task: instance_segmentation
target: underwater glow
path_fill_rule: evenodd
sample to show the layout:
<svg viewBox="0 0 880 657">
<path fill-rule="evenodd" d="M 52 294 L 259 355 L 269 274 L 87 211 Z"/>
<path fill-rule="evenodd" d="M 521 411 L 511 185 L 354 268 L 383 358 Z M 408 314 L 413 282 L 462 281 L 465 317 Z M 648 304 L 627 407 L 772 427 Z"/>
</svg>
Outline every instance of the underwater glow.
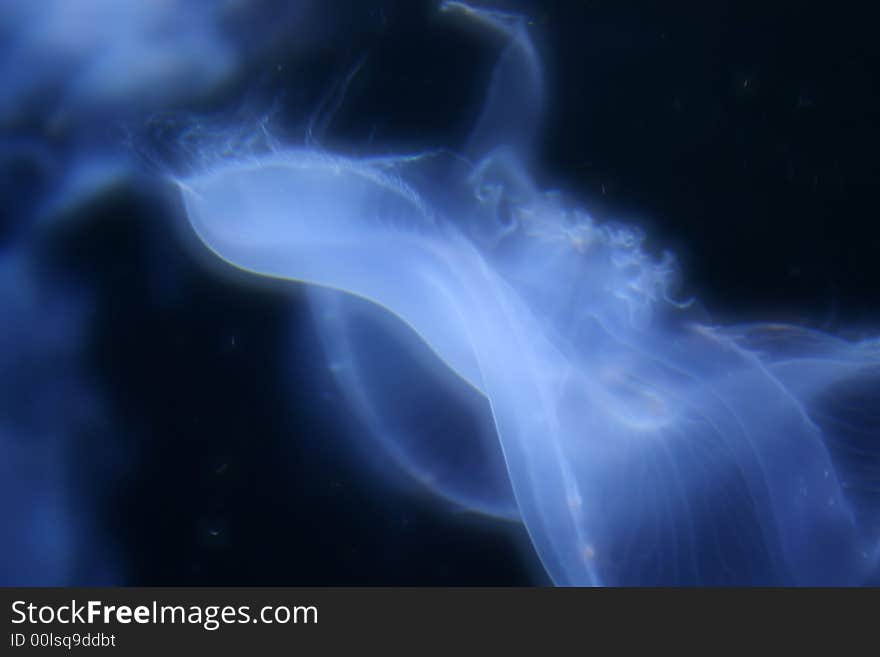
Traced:
<svg viewBox="0 0 880 657">
<path fill-rule="evenodd" d="M 672 255 L 656 258 L 645 252 L 638 228 L 599 222 L 537 186 L 530 171 L 530 147 L 541 115 L 543 80 L 524 18 L 449 2 L 442 8 L 505 36 L 507 44 L 491 82 L 486 105 L 462 157 L 446 158 L 436 153 L 376 159 L 344 156 L 317 149 L 287 149 L 239 160 L 222 159 L 203 172 L 178 180 L 190 223 L 206 246 L 232 266 L 261 275 L 309 283 L 331 364 L 355 412 L 398 462 L 445 496 L 484 512 L 521 519 L 548 574 L 559 585 L 743 584 L 853 585 L 862 582 L 878 565 L 877 436 L 848 431 L 833 398 L 875 389 L 880 369 L 880 341 L 848 342 L 793 326 L 765 325 L 718 327 L 700 319 L 672 296 L 678 272 Z M 402 345 L 415 336 L 449 371 L 443 386 L 459 386 L 477 418 L 490 408 L 492 423 L 476 421 L 477 431 L 463 439 L 413 417 L 399 378 L 382 376 L 383 354 L 353 318 L 364 311 L 364 300 L 406 327 Z M 445 170 L 425 182 L 424 169 Z M 501 452 L 485 447 L 497 439 Z"/>
<path fill-rule="evenodd" d="M 83 335 L 83 316 L 90 307 L 85 293 L 53 284 L 34 274 L 35 264 L 25 253 L 0 253 L 0 305 L 4 314 L 0 335 L 0 427 L 0 513 L 4 519 L 0 531 L 0 585 L 48 586 L 84 582 L 107 582 L 117 574 L 113 548 L 104 543 L 90 507 L 103 492 L 105 482 L 82 481 L 76 454 L 98 442 L 87 437 L 104 429 L 104 414 L 96 389 L 84 375 L 78 347 Z M 106 454 L 93 455 L 94 464 L 109 459 Z"/>
<path fill-rule="evenodd" d="M 236 83 L 245 71 L 284 47 L 287 52 L 302 52 L 334 32 L 331 2 L 260 0 L 248 2 L 179 1 L 131 2 L 112 0 L 48 0 L 37 5 L 26 0 L 8 0 L 0 5 L 0 74 L 5 84 L 0 96 L 0 156 L 6 177 L 18 168 L 28 172 L 40 204 L 16 219 L 31 225 L 39 221 L 53 222 L 119 184 L 143 173 L 129 142 L 162 112 L 181 111 Z M 17 197 L 7 198 L 17 186 L 0 178 L 0 197 L 6 203 L 16 202 Z"/>
<path fill-rule="evenodd" d="M 74 476 L 76 454 L 83 452 L 83 433 L 106 433 L 107 413 L 83 363 L 94 309 L 88 290 L 72 290 L 56 277 L 43 275 L 46 245 L 68 217 L 81 218 L 85 205 L 127 184 L 147 194 L 154 192 L 127 140 L 157 112 L 179 110 L 235 82 L 246 69 L 280 48 L 299 53 L 334 30 L 330 3 L 309 0 L 197 1 L 53 0 L 4 0 L 0 5 L 0 70 L 4 83 L 0 98 L 0 201 L 5 211 L 0 226 L 0 368 L 5 376 L 0 383 L 0 471 L 4 525 L 0 585 L 100 584 L 120 577 L 108 546 L 85 511 L 95 505 L 105 482 L 84 484 Z M 113 453 L 109 436 L 102 436 L 101 453 Z"/>
<path fill-rule="evenodd" d="M 317 7 L 309 0 L 281 3 L 271 0 L 209 2 L 170 0 L 147 2 L 120 2 L 113 0 L 48 0 L 37 6 L 25 0 L 7 0 L 0 8 L 0 33 L 3 37 L 1 68 L 6 85 L 0 100 L 0 122 L 8 121 L 42 98 L 51 99 L 56 121 L 68 121 L 71 115 L 106 113 L 109 109 L 144 110 L 208 92 L 237 74 L 247 60 L 277 44 L 282 37 L 296 46 L 304 46 L 316 38 Z"/>
</svg>

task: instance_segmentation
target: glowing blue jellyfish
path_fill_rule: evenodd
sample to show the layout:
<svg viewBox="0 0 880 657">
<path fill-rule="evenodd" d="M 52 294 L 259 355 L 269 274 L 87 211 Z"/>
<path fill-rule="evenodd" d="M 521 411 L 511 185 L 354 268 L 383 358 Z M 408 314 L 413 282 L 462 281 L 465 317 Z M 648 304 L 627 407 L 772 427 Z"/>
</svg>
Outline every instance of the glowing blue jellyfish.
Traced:
<svg viewBox="0 0 880 657">
<path fill-rule="evenodd" d="M 793 327 L 766 325 L 720 328 L 699 321 L 670 295 L 677 272 L 672 255 L 655 258 L 644 252 L 638 229 L 599 222 L 535 186 L 529 173 L 529 146 L 541 104 L 541 70 L 522 18 L 447 2 L 445 8 L 504 34 L 509 41 L 492 81 L 484 113 L 461 158 L 450 158 L 441 177 L 443 155 L 375 159 L 346 157 L 317 150 L 283 150 L 241 161 L 220 161 L 203 172 L 179 181 L 190 223 L 205 245 L 221 258 L 244 271 L 311 284 L 324 339 L 354 409 L 377 432 L 390 431 L 386 446 L 411 470 L 441 477 L 425 482 L 447 496 L 487 512 L 510 516 L 510 498 L 501 485 L 478 481 L 495 467 L 491 448 L 475 465 L 470 456 L 480 451 L 406 417 L 413 406 L 392 376 L 380 376 L 388 347 L 375 347 L 356 322 L 367 301 L 398 323 L 453 374 L 444 384 L 483 395 L 495 427 L 476 428 L 471 445 L 481 445 L 481 431 L 497 438 L 516 508 L 547 571 L 559 585 L 702 584 L 859 584 L 875 570 L 879 549 L 877 423 L 864 417 L 853 432 L 851 408 L 835 404 L 835 398 L 866 399 L 880 375 L 880 342 L 851 343 Z M 469 455 L 461 469 L 455 470 L 455 454 Z M 528 123 L 510 108 L 525 106 Z M 361 298 L 349 303 L 337 291 Z"/>
</svg>

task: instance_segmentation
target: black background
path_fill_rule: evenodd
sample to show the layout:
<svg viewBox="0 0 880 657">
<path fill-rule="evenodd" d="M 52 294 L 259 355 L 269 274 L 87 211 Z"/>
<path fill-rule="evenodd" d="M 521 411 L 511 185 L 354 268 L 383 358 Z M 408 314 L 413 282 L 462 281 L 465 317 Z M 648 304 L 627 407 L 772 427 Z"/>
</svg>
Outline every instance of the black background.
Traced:
<svg viewBox="0 0 880 657">
<path fill-rule="evenodd" d="M 119 556 L 120 582 L 139 585 L 510 584 L 547 583 L 520 527 L 455 510 L 406 486 L 385 484 L 354 457 L 339 422 L 331 384 L 321 367 L 300 289 L 280 284 L 256 284 L 192 255 L 179 202 L 171 189 L 148 195 L 128 184 L 91 203 L 54 243 L 46 261 L 94 287 L 98 296 L 87 347 L 89 364 L 111 411 L 114 448 L 122 455 L 113 470 L 98 473 L 108 483 L 95 502 L 100 525 Z M 709 2 L 683 3 L 584 1 L 516 5 L 533 16 L 536 42 L 546 64 L 550 95 L 539 170 L 540 183 L 572 193 L 595 215 L 644 225 L 652 249 L 672 248 L 682 262 L 684 293 L 698 297 L 717 321 L 786 320 L 858 335 L 876 326 L 880 244 L 877 209 L 880 98 L 875 87 L 880 49 L 868 3 Z M 430 2 L 352 3 L 346 29 L 305 62 L 277 53 L 211 102 L 222 103 L 255 84 L 282 89 L 308 72 L 307 94 L 287 93 L 286 125 L 295 136 L 331 80 L 368 55 L 329 131 L 339 145 L 357 144 L 372 132 L 375 143 L 408 150 L 458 142 L 465 136 L 491 68 L 493 45 L 434 17 Z M 83 480 L 95 477 L 94 460 L 86 449 L 69 467 Z"/>
</svg>

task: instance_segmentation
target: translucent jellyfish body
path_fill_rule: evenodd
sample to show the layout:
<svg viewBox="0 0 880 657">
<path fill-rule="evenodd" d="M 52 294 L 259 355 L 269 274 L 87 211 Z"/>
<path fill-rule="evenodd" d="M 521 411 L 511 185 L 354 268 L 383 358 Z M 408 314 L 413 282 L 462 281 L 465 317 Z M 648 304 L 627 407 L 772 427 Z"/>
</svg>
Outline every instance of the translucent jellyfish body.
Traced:
<svg viewBox="0 0 880 657">
<path fill-rule="evenodd" d="M 486 107 L 467 148 L 467 164 L 450 166 L 443 183 L 425 184 L 415 159 L 358 159 L 311 150 L 290 149 L 240 161 L 222 161 L 202 173 L 179 181 L 190 223 L 206 246 L 230 264 L 248 271 L 348 293 L 399 323 L 451 374 L 436 385 L 479 391 L 486 399 L 494 426 L 474 425 L 473 435 L 447 435 L 406 416 L 431 403 L 430 392 L 414 386 L 416 399 L 395 391 L 394 375 L 382 376 L 382 366 L 394 362 L 387 347 L 356 327 L 355 308 L 338 295 L 318 294 L 319 326 L 353 408 L 405 468 L 417 473 L 440 473 L 439 492 L 466 505 L 507 516 L 510 499 L 495 479 L 502 462 L 516 508 L 549 575 L 560 585 L 751 584 L 859 584 L 877 568 L 876 423 L 862 416 L 862 433 L 845 432 L 844 411 L 827 400 L 840 393 L 856 399 L 876 381 L 880 352 L 876 342 L 848 343 L 791 327 L 764 326 L 717 328 L 697 321 L 668 297 L 676 273 L 672 256 L 654 258 L 644 251 L 637 228 L 597 222 L 531 182 L 527 142 L 500 100 L 541 92 L 533 49 L 522 20 L 449 2 L 450 8 L 504 33 L 510 41 L 492 82 Z M 482 448 L 487 433 L 499 442 L 501 459 Z M 418 352 L 401 337 L 401 354 Z"/>
</svg>

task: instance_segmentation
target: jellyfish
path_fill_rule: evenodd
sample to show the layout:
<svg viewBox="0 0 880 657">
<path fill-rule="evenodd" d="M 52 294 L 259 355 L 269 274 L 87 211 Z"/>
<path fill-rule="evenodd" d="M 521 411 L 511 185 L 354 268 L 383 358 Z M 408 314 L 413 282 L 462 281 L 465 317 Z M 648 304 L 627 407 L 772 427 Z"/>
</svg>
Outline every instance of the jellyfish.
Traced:
<svg viewBox="0 0 880 657">
<path fill-rule="evenodd" d="M 240 159 L 221 158 L 199 172 L 177 179 L 189 223 L 206 248 L 234 268 L 308 286 L 327 351 L 354 412 L 384 439 L 383 447 L 442 494 L 469 507 L 522 521 L 543 567 L 557 585 L 858 585 L 875 575 L 878 555 L 877 424 L 870 416 L 870 396 L 880 374 L 880 340 L 849 341 L 790 325 L 717 326 L 674 295 L 680 271 L 672 254 L 649 254 L 639 227 L 595 220 L 588 212 L 536 184 L 531 171 L 531 150 L 543 110 L 541 68 L 525 17 L 447 1 L 441 10 L 501 36 L 505 43 L 473 133 L 455 158 L 436 152 L 390 157 L 355 157 L 318 148 L 282 148 Z M 394 387 L 407 384 L 378 374 L 396 362 L 359 322 L 361 315 L 396 325 L 401 352 L 424 358 L 445 373 L 438 380 L 473 403 L 474 429 L 472 436 L 450 436 L 406 418 L 414 405 L 432 405 L 427 391 L 413 401 Z M 458 470 L 455 455 L 468 455 Z"/>
</svg>

